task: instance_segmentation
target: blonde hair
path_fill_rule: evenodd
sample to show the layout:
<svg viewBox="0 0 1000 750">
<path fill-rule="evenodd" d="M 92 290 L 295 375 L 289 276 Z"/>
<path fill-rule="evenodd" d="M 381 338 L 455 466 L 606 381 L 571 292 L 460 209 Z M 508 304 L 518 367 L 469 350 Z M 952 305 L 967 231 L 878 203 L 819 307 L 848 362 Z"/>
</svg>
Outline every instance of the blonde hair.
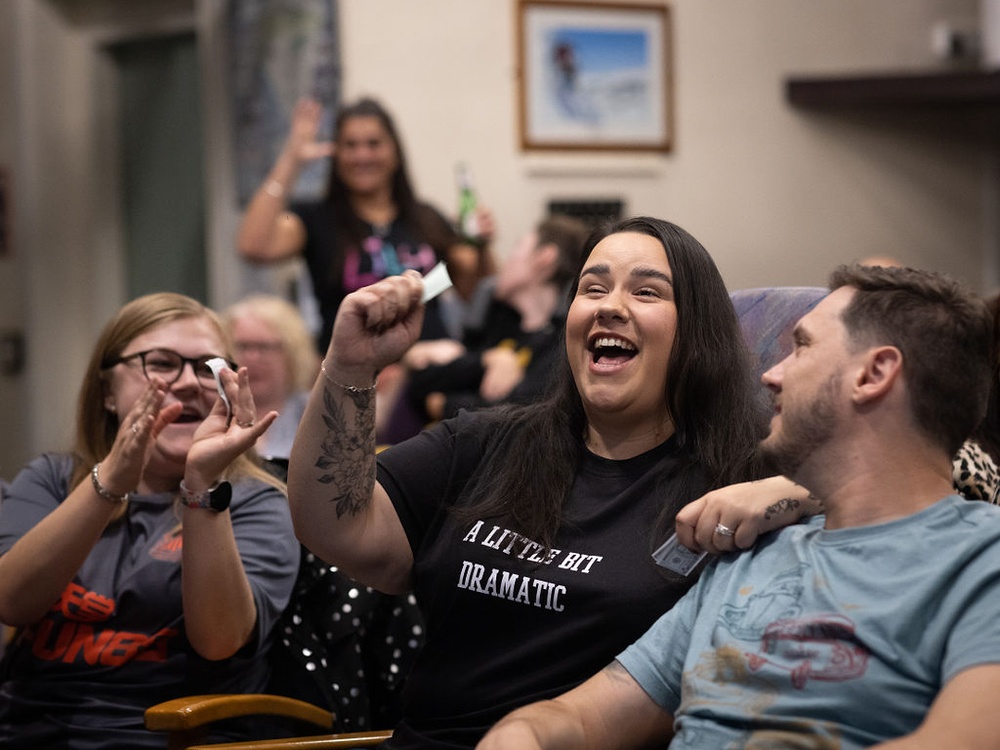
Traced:
<svg viewBox="0 0 1000 750">
<path fill-rule="evenodd" d="M 206 320 L 218 334 L 227 359 L 232 360 L 232 347 L 229 335 L 216 314 L 196 300 L 181 294 L 165 292 L 142 296 L 124 305 L 105 326 L 94 347 L 79 391 L 74 452 L 77 464 L 72 479 L 72 487 L 85 479 L 92 466 L 106 457 L 115 441 L 120 425 L 119 415 L 104 408 L 109 369 L 114 366 L 124 350 L 135 338 L 161 325 L 177 320 L 193 318 Z M 252 450 L 240 456 L 223 472 L 226 479 L 252 477 L 268 483 L 284 491 L 284 485 L 261 468 Z M 124 505 L 115 518 L 120 518 L 125 512 Z"/>
<path fill-rule="evenodd" d="M 244 317 L 254 317 L 265 323 L 275 332 L 282 342 L 286 367 L 294 391 L 306 391 L 312 389 L 319 367 L 319 358 L 313 339 L 298 309 L 289 301 L 276 295 L 256 294 L 246 297 L 224 310 L 220 318 L 231 335 L 234 322 Z"/>
</svg>

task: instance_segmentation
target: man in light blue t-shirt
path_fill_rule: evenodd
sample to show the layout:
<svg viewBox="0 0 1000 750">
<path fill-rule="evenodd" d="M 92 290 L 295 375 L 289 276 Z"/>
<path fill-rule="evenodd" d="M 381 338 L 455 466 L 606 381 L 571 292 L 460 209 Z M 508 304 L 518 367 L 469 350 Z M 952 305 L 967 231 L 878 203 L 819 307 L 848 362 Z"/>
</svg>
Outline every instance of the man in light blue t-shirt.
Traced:
<svg viewBox="0 0 1000 750">
<path fill-rule="evenodd" d="M 608 667 L 563 697 L 521 708 L 497 724 L 479 746 L 483 750 L 546 748 L 622 748 L 669 744 L 672 750 L 751 748 L 997 748 L 1000 716 L 994 705 L 1000 692 L 1000 508 L 952 495 L 951 457 L 983 416 L 996 357 L 991 319 L 984 305 L 944 276 L 910 269 L 851 266 L 838 268 L 831 277 L 831 293 L 796 325 L 794 352 L 762 377 L 773 394 L 775 413 L 762 449 L 782 473 L 823 499 L 826 515 L 769 535 L 751 551 L 723 556 L 711 564 L 692 591 Z"/>
</svg>

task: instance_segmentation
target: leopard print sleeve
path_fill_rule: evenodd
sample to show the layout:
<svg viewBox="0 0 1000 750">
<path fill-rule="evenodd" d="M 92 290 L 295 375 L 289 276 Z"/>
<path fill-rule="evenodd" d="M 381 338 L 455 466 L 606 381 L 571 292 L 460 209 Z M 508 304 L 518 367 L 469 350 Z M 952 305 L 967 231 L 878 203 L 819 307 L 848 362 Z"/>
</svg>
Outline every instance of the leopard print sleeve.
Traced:
<svg viewBox="0 0 1000 750">
<path fill-rule="evenodd" d="M 981 500 L 1000 505 L 1000 470 L 992 457 L 975 441 L 971 439 L 965 442 L 953 458 L 953 483 L 956 491 L 968 499 Z"/>
</svg>

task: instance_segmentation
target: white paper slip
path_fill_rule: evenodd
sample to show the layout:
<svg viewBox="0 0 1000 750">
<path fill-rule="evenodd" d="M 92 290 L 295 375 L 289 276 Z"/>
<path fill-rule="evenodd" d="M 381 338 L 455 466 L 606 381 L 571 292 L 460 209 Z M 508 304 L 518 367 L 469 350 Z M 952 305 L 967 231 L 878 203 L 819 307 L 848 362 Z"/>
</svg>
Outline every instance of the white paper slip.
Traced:
<svg viewBox="0 0 1000 750">
<path fill-rule="evenodd" d="M 424 287 L 421 302 L 425 304 L 442 293 L 453 285 L 447 270 L 445 263 L 441 261 L 428 272 L 423 278 Z"/>
<path fill-rule="evenodd" d="M 675 532 L 668 540 L 655 551 L 652 556 L 655 562 L 662 567 L 680 574 L 686 576 L 709 554 L 705 551 L 695 552 L 683 546 L 677 539 Z"/>
<path fill-rule="evenodd" d="M 229 400 L 224 390 L 220 375 L 221 370 L 230 368 L 225 359 L 219 357 L 215 357 L 204 362 L 211 370 L 214 376 L 218 393 L 227 409 L 227 420 L 232 416 L 232 410 Z"/>
</svg>

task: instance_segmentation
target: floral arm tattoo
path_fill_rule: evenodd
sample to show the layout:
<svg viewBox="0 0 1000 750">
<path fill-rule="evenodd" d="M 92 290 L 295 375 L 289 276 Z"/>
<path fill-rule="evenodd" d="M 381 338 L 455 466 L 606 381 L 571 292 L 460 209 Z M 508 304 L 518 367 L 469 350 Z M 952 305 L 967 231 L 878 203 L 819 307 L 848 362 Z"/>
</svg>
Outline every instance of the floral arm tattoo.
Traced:
<svg viewBox="0 0 1000 750">
<path fill-rule="evenodd" d="M 353 421 L 350 425 L 343 404 L 338 404 L 328 390 L 324 390 L 323 397 L 324 409 L 323 420 L 327 429 L 326 436 L 321 445 L 321 454 L 314 465 L 324 472 L 319 478 L 320 483 L 331 485 L 334 494 L 329 499 L 336 504 L 336 511 L 338 519 L 347 514 L 355 516 L 363 512 L 370 505 L 375 479 L 375 403 L 373 391 L 345 391 L 354 407 Z"/>
</svg>

